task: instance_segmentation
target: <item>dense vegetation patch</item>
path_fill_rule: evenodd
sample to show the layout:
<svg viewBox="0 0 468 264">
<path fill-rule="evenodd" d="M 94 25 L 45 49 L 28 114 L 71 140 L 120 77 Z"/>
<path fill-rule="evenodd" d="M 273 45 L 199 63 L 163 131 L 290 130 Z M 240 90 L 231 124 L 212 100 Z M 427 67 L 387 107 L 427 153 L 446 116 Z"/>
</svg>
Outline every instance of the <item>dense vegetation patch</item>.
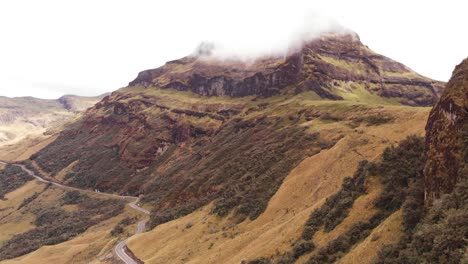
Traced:
<svg viewBox="0 0 468 264">
<path fill-rule="evenodd" d="M 292 243 L 292 249 L 282 254 L 277 255 L 272 257 L 264 257 L 257 259 L 248 261 L 244 261 L 240 264 L 291 264 L 296 262 L 299 257 L 312 251 L 315 249 L 314 243 L 310 241 L 300 240 Z"/>
<path fill-rule="evenodd" d="M 279 255 L 268 258 L 265 257 L 247 262 L 249 264 L 263 263 L 268 264 L 284 264 L 293 263 L 301 256 L 314 250 L 315 246 L 311 240 L 315 233 L 322 227 L 324 227 L 325 232 L 330 232 L 345 219 L 356 199 L 360 196 L 366 193 L 365 185 L 368 161 L 361 161 L 353 177 L 346 177 L 343 181 L 341 188 L 337 193 L 328 198 L 322 206 L 312 212 L 305 225 L 302 236 L 302 239 L 293 243 L 291 250 Z"/>
<path fill-rule="evenodd" d="M 372 175 L 378 176 L 384 186 L 384 190 L 374 205 L 379 211 L 367 221 L 361 221 L 353 225 L 337 238 L 313 253 L 306 263 L 311 264 L 333 263 L 346 254 L 355 245 L 367 237 L 373 229 L 389 216 L 403 206 L 404 224 L 407 228 L 411 228 L 422 213 L 419 206 L 421 199 L 421 194 L 416 188 L 422 186 L 422 171 L 424 164 L 424 145 L 423 138 L 410 136 L 395 147 L 386 148 L 380 161 L 375 162 L 361 161 L 352 178 L 345 178 L 341 188 L 337 193 L 328 198 L 322 206 L 312 212 L 305 225 L 301 240 L 293 244 L 290 251 L 277 256 L 252 260 L 249 264 L 261 263 L 284 264 L 293 263 L 302 255 L 313 251 L 315 247 L 311 241 L 315 233 L 321 228 L 326 232 L 330 232 L 346 218 L 355 200 L 366 192 L 365 185 L 367 178 Z M 419 204 L 416 210 L 414 203 Z M 308 241 L 310 245 L 303 244 Z"/>
<path fill-rule="evenodd" d="M 405 232 L 399 243 L 385 247 L 379 254 L 377 262 L 379 264 L 396 263 L 466 263 L 468 259 L 466 252 L 468 237 L 468 180 L 466 175 L 456 186 L 452 193 L 444 196 L 438 201 L 424 214 L 423 207 L 423 189 L 418 185 L 418 196 L 416 198 L 408 199 L 403 203 Z"/>
<path fill-rule="evenodd" d="M 14 258 L 31 252 L 45 245 L 54 245 L 68 240 L 84 232 L 90 227 L 105 220 L 120 214 L 123 210 L 125 205 L 122 201 L 118 201 L 109 199 L 94 199 L 86 195 L 68 192 L 61 197 L 60 204 L 74 204 L 78 205 L 78 210 L 70 212 L 65 210 L 60 207 L 54 207 L 54 206 L 43 208 L 37 211 L 33 211 L 36 215 L 35 223 L 35 228 L 24 233 L 16 235 L 5 243 L 0 249 L 0 260 Z"/>
<path fill-rule="evenodd" d="M 357 170 L 352 178 L 350 177 L 345 178 L 340 190 L 336 194 L 329 197 L 321 207 L 313 211 L 305 225 L 302 237 L 305 240 L 311 240 L 316 231 L 323 226 L 325 232 L 330 232 L 345 219 L 356 199 L 365 193 L 366 169 L 367 161 L 362 161 L 359 165 Z"/>
<path fill-rule="evenodd" d="M 66 175 L 64 179 L 69 184 L 81 188 L 87 188 L 94 189 L 100 186 L 107 191 L 116 191 L 127 183 L 125 179 L 134 172 L 123 165 L 119 160 L 119 155 L 118 148 L 110 146 L 106 146 L 106 140 L 102 139 L 98 140 L 102 144 L 89 145 L 82 143 L 90 140 L 91 134 L 83 132 L 84 133 L 61 135 L 53 142 L 36 154 L 31 157 L 32 160 L 36 161 L 38 165 L 48 173 L 53 176 L 73 162 L 79 159 L 79 162 L 74 166 L 73 170 Z M 111 185 L 106 183 L 111 179 L 116 182 Z M 67 156 L 62 154 L 67 152 Z"/>
<path fill-rule="evenodd" d="M 26 173 L 20 168 L 16 166 L 12 165 L 6 165 L 4 169 L 0 171 L 0 199 L 4 199 L 6 194 L 20 187 L 28 181 L 34 179 Z"/>
<path fill-rule="evenodd" d="M 144 201 L 155 204 L 150 223 L 152 227 L 189 213 L 203 205 L 215 200 L 214 207 L 212 213 L 222 217 L 234 212 L 240 222 L 247 217 L 254 219 L 264 211 L 269 200 L 277 190 L 288 173 L 306 157 L 318 153 L 321 149 L 333 146 L 337 139 L 333 141 L 323 139 L 319 133 L 311 134 L 306 133 L 305 128 L 292 125 L 287 126 L 283 124 L 290 121 L 285 118 L 275 117 L 261 117 L 251 120 L 234 119 L 223 126 L 211 140 L 195 146 L 190 155 L 182 156 L 166 170 L 159 173 L 153 184 L 147 189 Z M 166 200 L 170 205 L 165 204 Z"/>
<path fill-rule="evenodd" d="M 381 115 L 370 115 L 362 117 L 359 117 L 353 120 L 355 122 L 359 122 L 359 123 L 363 122 L 367 124 L 369 126 L 376 126 L 381 125 L 392 122 L 394 119 L 393 117 L 388 115 L 384 115 L 380 114 Z"/>
<path fill-rule="evenodd" d="M 424 165 L 424 142 L 423 138 L 415 136 L 411 136 L 400 142 L 398 146 L 387 147 L 384 151 L 381 160 L 377 162 L 368 162 L 364 170 L 367 171 L 366 175 L 374 175 L 378 176 L 384 185 L 384 189 L 380 196 L 375 202 L 374 206 L 378 209 L 377 213 L 367 221 L 361 221 L 355 224 L 347 231 L 336 239 L 330 242 L 309 258 L 306 263 L 310 264 L 327 263 L 333 263 L 345 254 L 356 244 L 368 236 L 372 230 L 393 213 L 401 208 L 404 203 L 413 199 L 419 199 L 418 192 L 414 191 L 414 186 L 422 186 L 423 176 L 422 172 Z M 409 224 L 409 211 L 404 206 L 405 223 Z"/>
<path fill-rule="evenodd" d="M 333 263 L 349 251 L 351 247 L 368 236 L 370 232 L 391 214 L 402 208 L 404 234 L 399 243 L 395 245 L 387 246 L 380 252 L 376 263 L 382 264 L 393 263 L 460 263 L 467 260 L 465 251 L 467 246 L 468 230 L 467 224 L 468 214 L 468 181 L 466 177 L 461 180 L 453 193 L 446 195 L 426 212 L 424 205 L 424 188 L 423 171 L 425 159 L 423 138 L 411 136 L 401 142 L 398 146 L 386 148 L 380 162 L 370 163 L 366 167 L 369 175 L 378 175 L 384 185 L 384 190 L 374 205 L 379 211 L 369 220 L 356 223 L 346 232 L 323 247 L 305 263 L 311 264 L 326 263 Z"/>
<path fill-rule="evenodd" d="M 127 217 L 123 219 L 113 228 L 113 229 L 110 234 L 112 236 L 116 236 L 123 233 L 124 232 L 124 228 L 130 225 L 135 223 L 137 220 L 137 218 L 135 217 L 129 218 L 131 217 Z"/>
</svg>

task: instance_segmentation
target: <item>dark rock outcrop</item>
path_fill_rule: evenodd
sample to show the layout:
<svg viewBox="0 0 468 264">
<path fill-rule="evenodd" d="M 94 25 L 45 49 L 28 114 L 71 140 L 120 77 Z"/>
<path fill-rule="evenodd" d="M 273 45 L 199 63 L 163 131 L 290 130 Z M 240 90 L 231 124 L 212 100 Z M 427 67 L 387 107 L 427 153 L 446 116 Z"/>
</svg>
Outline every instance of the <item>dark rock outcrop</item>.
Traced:
<svg viewBox="0 0 468 264">
<path fill-rule="evenodd" d="M 427 159 L 424 172 L 425 176 L 426 202 L 430 204 L 436 199 L 440 198 L 442 194 L 452 192 L 455 185 L 461 178 L 468 176 L 468 168 L 467 164 L 468 160 L 468 59 L 466 59 L 454 69 L 453 75 L 439 101 L 431 111 L 426 128 L 426 145 Z"/>
<path fill-rule="evenodd" d="M 418 106 L 424 106 L 433 105 L 439 97 L 443 84 L 419 75 L 401 64 L 383 56 L 375 53 L 362 44 L 356 34 L 334 34 L 330 33 L 304 44 L 301 49 L 285 57 L 279 56 L 262 57 L 253 62 L 248 63 L 237 60 L 218 60 L 209 54 L 196 55 L 169 62 L 159 68 L 140 72 L 135 80 L 130 82 L 130 86 L 140 85 L 165 89 L 172 89 L 180 91 L 190 91 L 203 96 L 229 96 L 234 97 L 253 96 L 268 97 L 288 92 L 291 87 L 293 92 L 313 91 L 324 99 L 337 100 L 344 99 L 338 94 L 351 84 L 355 87 L 361 87 L 379 96 L 398 99 L 402 104 Z M 354 92 L 349 89 L 345 92 Z"/>
</svg>

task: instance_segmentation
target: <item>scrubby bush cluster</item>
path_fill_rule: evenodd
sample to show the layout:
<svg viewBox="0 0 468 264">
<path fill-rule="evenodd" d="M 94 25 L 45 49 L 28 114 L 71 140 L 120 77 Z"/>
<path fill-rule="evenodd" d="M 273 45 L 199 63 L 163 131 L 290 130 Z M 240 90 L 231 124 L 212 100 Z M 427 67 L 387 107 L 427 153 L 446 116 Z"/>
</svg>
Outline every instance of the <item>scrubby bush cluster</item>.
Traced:
<svg viewBox="0 0 468 264">
<path fill-rule="evenodd" d="M 325 113 L 320 116 L 320 119 L 324 121 L 328 121 L 335 122 L 341 121 L 345 119 L 345 117 L 336 113 L 325 112 Z"/>
<path fill-rule="evenodd" d="M 345 178 L 339 191 L 334 195 L 328 198 L 324 204 L 319 208 L 313 211 L 306 223 L 304 229 L 302 236 L 303 240 L 311 240 L 314 234 L 323 226 L 325 231 L 329 232 L 332 230 L 346 218 L 354 202 L 357 198 L 365 193 L 366 169 L 367 161 L 362 161 L 359 165 L 354 177 L 349 177 Z"/>
<path fill-rule="evenodd" d="M 127 217 L 123 219 L 113 228 L 113 229 L 110 234 L 112 236 L 116 236 L 123 233 L 124 232 L 124 228 L 136 222 L 137 221 L 136 217 L 131 217 L 133 218 Z"/>
<path fill-rule="evenodd" d="M 381 115 L 371 115 L 357 118 L 352 121 L 360 123 L 362 122 L 366 123 L 369 126 L 377 126 L 392 122 L 395 119 L 391 116 L 385 115 L 379 114 Z"/>
<path fill-rule="evenodd" d="M 67 191 L 62 197 L 60 201 L 61 205 L 74 205 L 79 204 L 86 200 L 89 197 L 79 192 L 81 191 L 73 190 L 71 191 Z"/>
<path fill-rule="evenodd" d="M 0 170 L 0 199 L 4 199 L 6 194 L 18 188 L 24 184 L 29 181 L 33 178 L 26 173 L 20 168 L 16 166 L 12 165 L 7 165 L 3 170 Z"/>
<path fill-rule="evenodd" d="M 34 194 L 29 197 L 25 198 L 22 203 L 18 206 L 17 210 L 19 210 L 24 207 L 31 203 L 32 202 L 36 199 L 44 192 L 50 188 L 51 184 L 46 184 L 46 185 L 43 190 L 39 192 L 35 192 Z"/>
<path fill-rule="evenodd" d="M 393 212 L 399 209 L 407 197 L 410 185 L 419 186 L 423 189 L 424 147 L 424 139 L 421 137 L 411 136 L 404 140 L 396 147 L 389 147 L 384 150 L 381 161 L 374 164 L 371 169 L 371 173 L 379 176 L 384 185 L 384 189 L 381 195 L 378 199 L 375 204 L 378 208 L 385 212 Z"/>
<path fill-rule="evenodd" d="M 302 239 L 293 243 L 291 250 L 282 254 L 268 258 L 262 258 L 250 261 L 248 264 L 262 263 L 273 264 L 285 264 L 294 263 L 301 256 L 314 250 L 315 246 L 311 240 L 314 234 L 323 226 L 326 232 L 330 232 L 345 219 L 356 199 L 360 196 L 366 193 L 365 185 L 368 161 L 361 161 L 353 177 L 346 177 L 343 181 L 341 188 L 336 194 L 328 198 L 324 204 L 319 208 L 313 211 L 306 223 L 302 235 Z M 350 243 L 342 239 L 337 239 L 336 242 L 329 245 L 330 250 L 326 251 L 321 250 L 325 254 L 329 252 L 333 254 L 332 250 L 339 250 L 348 246 L 342 243 Z M 360 239 L 359 234 L 352 233 L 353 240 Z"/>
<path fill-rule="evenodd" d="M 415 216 L 412 215 L 412 205 L 408 205 L 407 216 L 405 216 L 405 223 L 406 231 L 403 237 L 398 244 L 385 247 L 380 253 L 376 263 L 380 264 L 407 263 L 445 263 L 449 264 L 468 263 L 468 258 L 466 251 L 468 244 L 468 180 L 465 176 L 457 185 L 454 191 L 450 194 L 444 196 L 441 200 L 436 202 L 423 218 L 421 213 L 417 211 Z"/>
<path fill-rule="evenodd" d="M 337 238 L 330 242 L 309 258 L 306 262 L 308 264 L 334 263 L 340 258 L 348 252 L 354 245 L 368 236 L 374 228 L 378 226 L 385 218 L 387 216 L 378 213 L 369 220 L 365 221 L 359 222 L 351 226 L 349 230 L 342 234 Z"/>
<path fill-rule="evenodd" d="M 316 246 L 310 241 L 301 240 L 294 242 L 290 251 L 270 257 L 269 258 L 265 257 L 253 260 L 247 261 L 249 262 L 244 261 L 241 263 L 250 264 L 292 264 L 296 262 L 300 257 L 314 250 Z"/>
<path fill-rule="evenodd" d="M 122 165 L 119 159 L 118 149 L 114 147 L 109 147 L 102 144 L 97 144 L 90 147 L 82 143 L 88 141 L 89 134 L 85 133 L 81 133 L 73 136 L 61 135 L 53 142 L 36 154 L 31 156 L 31 160 L 33 160 L 45 171 L 53 176 L 76 160 L 80 160 L 65 177 L 67 183 L 76 187 L 93 189 L 100 186 L 107 191 L 116 191 L 127 183 L 126 180 L 134 171 Z M 106 185 L 109 179 L 116 181 L 114 185 Z M 67 152 L 67 156 L 62 154 Z"/>
<path fill-rule="evenodd" d="M 411 136 L 401 142 L 398 146 L 385 149 L 381 161 L 367 164 L 366 169 L 370 175 L 378 175 L 384 185 L 384 190 L 373 206 L 380 210 L 368 221 L 356 223 L 346 232 L 311 256 L 306 263 L 310 264 L 327 263 L 333 263 L 349 251 L 351 247 L 368 236 L 375 227 L 397 210 L 402 209 L 404 234 L 402 238 L 398 244 L 384 247 L 376 260 L 377 264 L 418 263 L 460 263 L 468 261 L 468 257 L 465 252 L 468 245 L 468 228 L 467 224 L 468 216 L 468 178 L 464 178 L 458 183 L 454 192 L 445 196 L 426 212 L 424 205 L 424 184 L 423 180 L 424 154 L 424 141 L 422 137 Z"/>
<path fill-rule="evenodd" d="M 412 136 L 401 142 L 397 147 L 389 147 L 384 151 L 381 161 L 377 162 L 362 161 L 353 177 L 345 179 L 340 190 L 334 195 L 327 199 L 324 204 L 313 212 L 307 221 L 302 236 L 304 242 L 309 242 L 317 231 L 323 226 L 325 233 L 333 230 L 348 214 L 355 200 L 365 192 L 365 183 L 367 175 L 375 175 L 379 177 L 384 185 L 384 191 L 374 204 L 380 210 L 367 221 L 358 222 L 337 238 L 321 248 L 305 262 L 311 264 L 334 263 L 351 249 L 354 245 L 368 236 L 372 230 L 391 214 L 403 206 L 404 224 L 406 228 L 412 228 L 423 213 L 421 209 L 422 196 L 420 190 L 422 176 L 424 145 L 423 138 Z M 278 256 L 254 260 L 248 263 L 294 263 L 298 257 L 313 250 L 314 247 L 308 247 L 301 243 L 296 243 L 291 251 Z"/>
<path fill-rule="evenodd" d="M 147 190 L 144 202 L 154 203 L 156 207 L 151 216 L 151 227 L 184 215 L 214 200 L 213 214 L 223 217 L 233 212 L 240 222 L 247 217 L 254 219 L 264 211 L 268 202 L 280 186 L 283 180 L 294 167 L 307 156 L 317 153 L 323 148 L 330 148 L 336 141 L 326 140 L 321 137 L 319 133 L 308 134 L 303 127 L 286 125 L 282 122 L 290 122 L 282 117 L 260 117 L 253 120 L 236 119 L 226 123 L 210 141 L 195 146 L 189 155 L 179 154 L 179 159 L 167 169 L 159 173 L 153 184 Z"/>
<path fill-rule="evenodd" d="M 121 201 L 106 199 L 93 199 L 88 196 L 80 194 L 81 200 L 76 203 L 80 208 L 76 211 L 69 212 L 59 208 L 52 207 L 48 208 L 43 208 L 36 213 L 36 218 L 34 224 L 37 226 L 33 229 L 24 233 L 16 235 L 5 243 L 0 249 L 0 260 L 14 258 L 31 252 L 45 245 L 52 245 L 66 241 L 84 232 L 90 227 L 105 220 L 120 214 L 123 210 L 125 204 Z M 65 201 L 69 201 L 69 197 L 77 196 L 74 194 L 67 193 L 61 198 L 61 202 Z"/>
<path fill-rule="evenodd" d="M 384 185 L 384 190 L 376 201 L 374 205 L 379 211 L 369 220 L 356 223 L 346 232 L 319 250 L 316 254 L 312 255 L 306 263 L 310 264 L 325 263 L 333 263 L 350 250 L 352 246 L 367 237 L 375 227 L 376 227 L 391 214 L 403 207 L 404 221 L 404 225 L 409 227 L 420 214 L 420 210 L 412 211 L 411 208 L 414 208 L 414 203 L 419 204 L 422 208 L 422 199 L 420 191 L 416 188 L 423 188 L 422 180 L 423 176 L 422 172 L 424 164 L 424 139 L 416 136 L 410 136 L 395 147 L 393 146 L 385 149 L 380 161 L 367 163 L 361 174 L 378 176 L 381 181 Z"/>
</svg>

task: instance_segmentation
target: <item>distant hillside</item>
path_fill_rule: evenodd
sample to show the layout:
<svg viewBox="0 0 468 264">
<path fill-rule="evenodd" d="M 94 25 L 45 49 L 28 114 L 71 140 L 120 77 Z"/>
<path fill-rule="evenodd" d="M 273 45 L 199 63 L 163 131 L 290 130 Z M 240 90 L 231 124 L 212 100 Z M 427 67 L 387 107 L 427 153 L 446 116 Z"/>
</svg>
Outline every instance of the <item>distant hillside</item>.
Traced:
<svg viewBox="0 0 468 264">
<path fill-rule="evenodd" d="M 55 100 L 34 98 L 32 97 L 20 97 L 12 98 L 0 96 L 0 147 L 4 147 L 21 141 L 29 137 L 40 136 L 47 132 L 52 133 L 53 129 L 57 129 L 66 122 L 71 120 L 78 113 L 92 106 L 104 97 L 104 95 L 95 97 L 86 97 L 67 95 Z"/>
</svg>

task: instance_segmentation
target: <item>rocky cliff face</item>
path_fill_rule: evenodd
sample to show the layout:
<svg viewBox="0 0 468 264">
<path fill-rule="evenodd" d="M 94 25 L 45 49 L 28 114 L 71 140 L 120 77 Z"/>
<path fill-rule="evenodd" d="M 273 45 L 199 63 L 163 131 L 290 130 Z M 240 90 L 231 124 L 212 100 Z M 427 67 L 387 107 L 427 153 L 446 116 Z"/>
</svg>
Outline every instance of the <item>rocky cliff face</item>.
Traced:
<svg viewBox="0 0 468 264">
<path fill-rule="evenodd" d="M 342 93 L 353 93 L 353 89 L 359 87 L 379 96 L 389 98 L 393 98 L 403 104 L 425 106 L 435 104 L 444 84 L 419 75 L 401 64 L 383 56 L 375 53 L 361 43 L 356 34 L 334 34 L 330 33 L 307 43 L 298 51 L 292 53 L 285 57 L 281 56 L 264 57 L 248 63 L 237 60 L 219 60 L 209 55 L 196 55 L 169 62 L 159 68 L 140 72 L 137 78 L 128 85 L 132 86 L 141 85 L 166 89 L 173 89 L 181 91 L 190 91 L 205 96 L 226 96 L 239 97 L 253 95 L 264 97 L 287 93 L 292 89 L 294 93 L 305 91 L 313 91 L 324 99 L 343 100 Z"/>
<path fill-rule="evenodd" d="M 450 80 L 438 103 L 434 107 L 430 114 L 426 128 L 426 143 L 427 159 L 425 170 L 426 202 L 430 203 L 445 193 L 450 193 L 460 178 L 468 176 L 468 168 L 467 164 L 468 160 L 468 59 L 465 59 L 461 64 L 456 67 Z"/>
</svg>

